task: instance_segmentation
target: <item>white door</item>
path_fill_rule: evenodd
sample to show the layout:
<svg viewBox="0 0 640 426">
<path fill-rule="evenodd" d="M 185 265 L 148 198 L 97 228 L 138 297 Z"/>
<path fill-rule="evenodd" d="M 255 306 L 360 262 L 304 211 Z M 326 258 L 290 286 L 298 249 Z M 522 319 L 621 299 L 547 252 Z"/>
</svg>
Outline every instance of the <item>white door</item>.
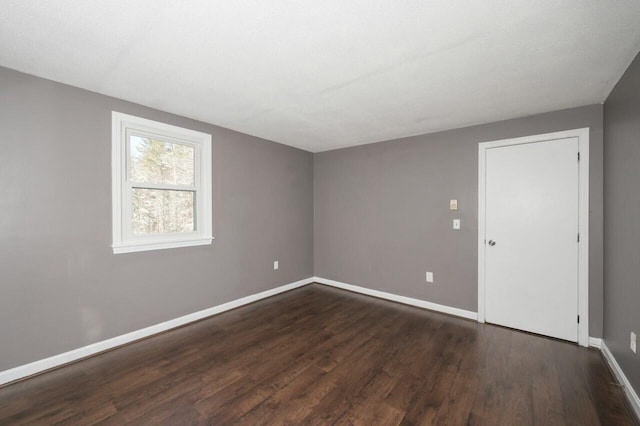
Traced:
<svg viewBox="0 0 640 426">
<path fill-rule="evenodd" d="M 488 322 L 575 342 L 578 340 L 578 274 L 579 184 L 578 137 L 567 138 L 491 148 L 486 150 L 485 223 L 486 236 L 485 255 L 485 318 Z"/>
</svg>

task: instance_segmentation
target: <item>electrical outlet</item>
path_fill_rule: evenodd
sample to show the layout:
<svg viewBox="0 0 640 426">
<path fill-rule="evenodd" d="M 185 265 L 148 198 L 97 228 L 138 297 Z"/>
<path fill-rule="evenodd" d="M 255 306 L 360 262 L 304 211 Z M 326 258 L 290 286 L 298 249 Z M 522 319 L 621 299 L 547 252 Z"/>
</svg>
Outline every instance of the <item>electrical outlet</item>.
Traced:
<svg viewBox="0 0 640 426">
<path fill-rule="evenodd" d="M 430 283 L 433 283 L 434 281 L 433 272 L 426 272 L 426 281 Z"/>
<path fill-rule="evenodd" d="M 278 261 L 274 261 L 273 265 L 273 269 L 276 270 L 280 269 L 279 268 L 279 263 Z"/>
<path fill-rule="evenodd" d="M 461 223 L 460 219 L 453 219 L 453 229 L 455 230 L 459 230 L 461 225 Z"/>
<path fill-rule="evenodd" d="M 637 341 L 637 337 L 635 333 L 631 331 L 630 336 L 630 346 L 631 350 L 635 353 L 637 353 L 637 347 L 636 343 Z"/>
</svg>

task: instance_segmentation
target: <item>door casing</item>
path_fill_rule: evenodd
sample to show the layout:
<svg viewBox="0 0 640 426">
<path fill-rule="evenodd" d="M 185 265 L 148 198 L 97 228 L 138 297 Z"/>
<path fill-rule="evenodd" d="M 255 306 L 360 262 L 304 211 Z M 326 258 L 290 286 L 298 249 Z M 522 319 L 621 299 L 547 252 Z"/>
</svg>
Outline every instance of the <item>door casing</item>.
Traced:
<svg viewBox="0 0 640 426">
<path fill-rule="evenodd" d="M 486 151 L 492 148 L 577 137 L 579 142 L 580 161 L 579 176 L 579 226 L 580 240 L 578 250 L 578 313 L 580 320 L 578 324 L 578 345 L 589 347 L 589 127 L 571 130 L 523 137 L 491 141 L 479 143 L 478 212 L 478 322 L 484 323 L 486 315 L 485 306 L 485 281 L 486 219 L 485 213 L 486 207 Z"/>
</svg>

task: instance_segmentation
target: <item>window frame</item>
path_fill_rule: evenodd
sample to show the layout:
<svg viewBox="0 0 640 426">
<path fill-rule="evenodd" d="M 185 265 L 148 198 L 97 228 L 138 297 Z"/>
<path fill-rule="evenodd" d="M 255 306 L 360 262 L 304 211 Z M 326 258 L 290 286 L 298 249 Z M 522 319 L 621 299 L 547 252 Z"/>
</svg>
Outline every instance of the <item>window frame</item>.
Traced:
<svg viewBox="0 0 640 426">
<path fill-rule="evenodd" d="M 114 254 L 193 246 L 207 245 L 212 243 L 212 176 L 211 135 L 188 129 L 130 115 L 112 111 L 112 219 L 113 239 L 112 248 Z M 194 186 L 186 185 L 134 183 L 130 180 L 130 135 L 154 138 L 161 141 L 191 146 L 194 148 Z M 134 188 L 190 191 L 194 191 L 194 231 L 155 234 L 151 235 L 134 235 L 132 224 L 132 194 Z"/>
</svg>

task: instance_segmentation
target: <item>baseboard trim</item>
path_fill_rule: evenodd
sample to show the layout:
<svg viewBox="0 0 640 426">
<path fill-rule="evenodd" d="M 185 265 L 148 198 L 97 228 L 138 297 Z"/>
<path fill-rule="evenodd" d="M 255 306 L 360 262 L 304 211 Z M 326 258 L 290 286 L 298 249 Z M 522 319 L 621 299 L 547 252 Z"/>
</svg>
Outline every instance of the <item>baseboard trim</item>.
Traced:
<svg viewBox="0 0 640 426">
<path fill-rule="evenodd" d="M 381 291 L 358 286 L 324 278 L 318 277 L 313 277 L 314 281 L 321 284 L 371 296 L 421 308 L 477 321 L 477 312 L 474 312 L 426 301 Z"/>
<path fill-rule="evenodd" d="M 62 366 L 118 347 L 157 334 L 245 305 L 263 299 L 288 291 L 295 289 L 314 282 L 314 278 L 308 278 L 299 281 L 238 299 L 164 322 L 105 340 L 37 361 L 0 372 L 0 386 L 24 379 Z"/>
<path fill-rule="evenodd" d="M 589 347 L 600 349 L 602 348 L 602 339 L 600 338 L 593 337 L 589 337 L 589 339 L 588 343 Z"/>
<path fill-rule="evenodd" d="M 637 419 L 640 421 L 640 398 L 629 381 L 615 358 L 604 341 L 602 341 L 601 350 L 605 359 L 609 365 L 619 383 L 621 384 L 631 407 L 635 413 Z"/>
</svg>

